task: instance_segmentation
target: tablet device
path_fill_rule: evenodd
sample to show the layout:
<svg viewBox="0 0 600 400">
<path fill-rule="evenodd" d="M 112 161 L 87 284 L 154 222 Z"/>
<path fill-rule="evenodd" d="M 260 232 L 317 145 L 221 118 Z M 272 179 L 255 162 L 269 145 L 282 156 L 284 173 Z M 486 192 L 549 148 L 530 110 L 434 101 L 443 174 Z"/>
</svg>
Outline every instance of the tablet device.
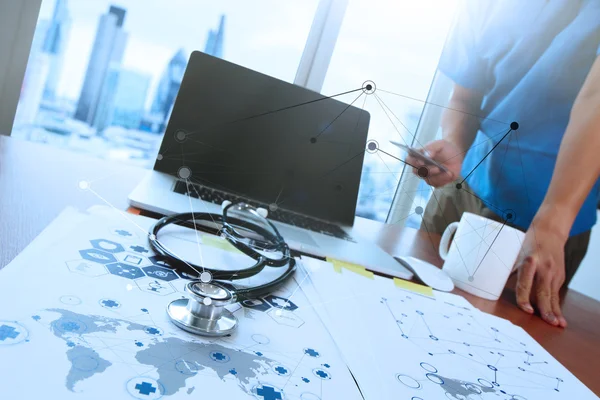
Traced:
<svg viewBox="0 0 600 400">
<path fill-rule="evenodd" d="M 449 173 L 450 171 L 444 166 L 438 162 L 434 160 L 427 155 L 420 152 L 416 149 L 395 141 L 391 141 L 389 142 L 406 151 L 408 155 L 421 161 L 426 165 L 435 166 L 439 168 L 442 171 Z"/>
</svg>

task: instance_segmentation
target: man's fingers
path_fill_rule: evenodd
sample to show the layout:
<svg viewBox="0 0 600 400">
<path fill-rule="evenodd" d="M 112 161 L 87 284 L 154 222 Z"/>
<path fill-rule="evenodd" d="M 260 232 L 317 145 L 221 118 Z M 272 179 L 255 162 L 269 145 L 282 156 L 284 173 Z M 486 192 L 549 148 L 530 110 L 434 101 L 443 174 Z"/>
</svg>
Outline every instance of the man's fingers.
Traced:
<svg viewBox="0 0 600 400">
<path fill-rule="evenodd" d="M 560 326 L 564 328 L 567 326 L 567 322 L 562 313 L 560 302 L 560 289 L 564 281 L 564 277 L 554 277 L 551 287 L 552 292 L 551 295 L 551 299 L 552 309 L 558 320 Z"/>
<path fill-rule="evenodd" d="M 441 151 L 443 150 L 446 145 L 446 143 L 442 140 L 438 140 L 427 144 L 424 148 L 418 150 L 422 153 L 426 154 L 430 157 L 433 158 Z"/>
<path fill-rule="evenodd" d="M 428 169 L 428 176 L 431 176 L 440 174 L 441 171 L 439 167 L 432 165 L 431 165 L 427 167 Z"/>
<path fill-rule="evenodd" d="M 409 166 L 411 166 L 415 175 L 418 175 L 418 168 L 424 165 L 423 161 L 410 156 L 405 159 L 405 163 Z"/>
<path fill-rule="evenodd" d="M 518 266 L 517 302 L 518 306 L 524 311 L 530 314 L 533 314 L 534 310 L 530 302 L 530 295 L 536 270 L 536 266 L 533 258 L 530 256 L 522 260 Z"/>
<path fill-rule="evenodd" d="M 548 323 L 554 326 L 559 326 L 559 321 L 554 311 L 552 303 L 552 279 L 545 274 L 538 272 L 536 282 L 536 302 L 542 318 Z"/>
</svg>

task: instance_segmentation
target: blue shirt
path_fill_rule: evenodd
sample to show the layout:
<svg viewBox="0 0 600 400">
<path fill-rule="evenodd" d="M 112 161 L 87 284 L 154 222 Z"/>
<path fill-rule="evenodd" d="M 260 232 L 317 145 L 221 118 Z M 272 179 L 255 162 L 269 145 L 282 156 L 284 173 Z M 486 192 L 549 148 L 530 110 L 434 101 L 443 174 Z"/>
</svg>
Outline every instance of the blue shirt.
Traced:
<svg viewBox="0 0 600 400">
<path fill-rule="evenodd" d="M 466 177 L 510 129 L 510 122 L 519 123 L 519 129 L 509 133 L 467 180 L 475 193 L 485 201 L 490 209 L 503 216 L 508 212 L 514 215 L 512 223 L 524 229 L 528 228 L 549 187 L 560 144 L 568 124 L 570 112 L 576 97 L 600 50 L 600 0 L 475 0 L 469 2 L 459 17 L 456 28 L 448 40 L 440 61 L 440 70 L 457 84 L 483 94 L 480 129 L 463 162 L 462 176 Z M 575 220 L 570 234 L 574 235 L 589 230 L 596 222 L 599 182 L 596 182 Z"/>
</svg>

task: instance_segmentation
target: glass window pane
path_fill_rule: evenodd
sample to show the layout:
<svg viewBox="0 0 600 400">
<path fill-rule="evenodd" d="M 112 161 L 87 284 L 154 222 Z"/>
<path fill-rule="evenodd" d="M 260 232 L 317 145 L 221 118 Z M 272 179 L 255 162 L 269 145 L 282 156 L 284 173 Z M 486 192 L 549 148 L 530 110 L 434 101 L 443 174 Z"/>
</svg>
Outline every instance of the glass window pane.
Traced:
<svg viewBox="0 0 600 400">
<path fill-rule="evenodd" d="M 339 99 L 363 108 L 371 114 L 369 140 L 377 141 L 378 151 L 366 153 L 356 215 L 385 222 L 404 164 L 397 159 L 404 159 L 404 152 L 389 141 L 416 146 L 422 145 L 413 139 L 446 37 L 453 20 L 457 0 L 350 0 L 344 20 L 323 88 L 322 93 L 332 95 L 361 87 L 365 81 L 373 81 L 375 90 L 373 94 L 364 94 L 357 99 L 356 93 L 340 96 Z"/>
<path fill-rule="evenodd" d="M 194 50 L 199 50 L 290 82 L 294 79 L 319 0 L 263 0 L 256 2 L 229 0 L 212 1 L 206 0 L 122 0 L 115 6 L 111 0 L 43 0 L 19 102 L 12 135 L 30 140 L 45 142 L 112 159 L 117 159 L 148 167 L 152 165 L 190 53 Z"/>
</svg>

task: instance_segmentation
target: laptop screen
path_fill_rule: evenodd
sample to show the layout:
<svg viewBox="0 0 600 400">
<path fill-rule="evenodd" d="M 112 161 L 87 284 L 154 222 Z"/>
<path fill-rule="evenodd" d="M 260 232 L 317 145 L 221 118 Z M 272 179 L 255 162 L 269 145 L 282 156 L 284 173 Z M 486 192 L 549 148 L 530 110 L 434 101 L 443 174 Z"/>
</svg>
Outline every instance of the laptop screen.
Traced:
<svg viewBox="0 0 600 400">
<path fill-rule="evenodd" d="M 248 198 L 264 204 L 301 213 L 309 216 L 349 225 L 353 224 L 370 116 L 366 111 L 301 87 L 268 76 L 200 52 L 194 52 L 191 56 L 173 108 L 154 169 L 199 184 Z M 359 89 L 343 97 L 354 99 L 361 94 Z"/>
</svg>

